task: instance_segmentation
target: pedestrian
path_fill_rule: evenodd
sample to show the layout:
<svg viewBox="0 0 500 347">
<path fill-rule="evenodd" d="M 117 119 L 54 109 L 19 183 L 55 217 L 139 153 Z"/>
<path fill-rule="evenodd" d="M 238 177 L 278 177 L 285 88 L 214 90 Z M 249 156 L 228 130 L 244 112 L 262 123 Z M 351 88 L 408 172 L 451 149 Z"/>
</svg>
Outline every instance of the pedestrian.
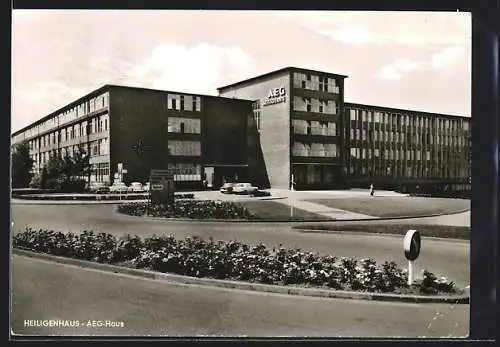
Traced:
<svg viewBox="0 0 500 347">
<path fill-rule="evenodd" d="M 374 196 L 374 185 L 372 184 L 370 184 L 370 196 Z"/>
</svg>

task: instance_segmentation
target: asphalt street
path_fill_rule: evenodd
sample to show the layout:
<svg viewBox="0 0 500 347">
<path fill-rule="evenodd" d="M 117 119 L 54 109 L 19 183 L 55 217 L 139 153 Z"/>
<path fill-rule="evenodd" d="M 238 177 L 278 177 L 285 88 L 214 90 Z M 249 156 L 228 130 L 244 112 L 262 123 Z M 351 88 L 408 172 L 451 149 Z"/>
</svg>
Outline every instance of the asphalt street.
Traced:
<svg viewBox="0 0 500 347">
<path fill-rule="evenodd" d="M 326 234 L 306 233 L 295 230 L 287 223 L 240 223 L 181 221 L 171 221 L 122 215 L 116 212 L 116 205 L 34 205 L 12 204 L 12 220 L 14 224 L 14 232 L 22 231 L 29 226 L 36 228 L 47 228 L 55 230 L 79 232 L 86 230 L 102 231 L 119 236 L 129 233 L 144 236 L 164 234 L 172 234 L 179 238 L 196 235 L 206 238 L 211 236 L 216 240 L 237 240 L 253 244 L 263 243 L 269 247 L 282 245 L 286 247 L 297 247 L 303 250 L 338 256 L 361 258 L 372 257 L 378 262 L 394 260 L 401 266 L 407 266 L 402 247 L 404 239 L 400 236 L 393 236 L 338 234 Z M 469 285 L 469 242 L 428 239 L 423 238 L 420 258 L 415 263 L 416 274 L 424 268 L 439 275 L 445 276 L 462 287 Z M 435 219 L 408 220 L 407 223 L 436 223 Z M 399 223 L 405 221 L 393 221 Z"/>
<path fill-rule="evenodd" d="M 12 256 L 13 277 L 12 292 L 12 332 L 22 335 L 58 335 L 207 336 L 312 336 L 373 337 L 465 337 L 468 333 L 469 305 L 421 304 L 313 298 L 229 290 L 217 288 L 179 285 L 156 280 L 148 280 L 49 262 L 18 256 Z M 29 327 L 29 321 L 51 319 L 79 321 L 80 327 Z M 91 327 L 92 322 L 113 322 L 119 327 Z"/>
</svg>

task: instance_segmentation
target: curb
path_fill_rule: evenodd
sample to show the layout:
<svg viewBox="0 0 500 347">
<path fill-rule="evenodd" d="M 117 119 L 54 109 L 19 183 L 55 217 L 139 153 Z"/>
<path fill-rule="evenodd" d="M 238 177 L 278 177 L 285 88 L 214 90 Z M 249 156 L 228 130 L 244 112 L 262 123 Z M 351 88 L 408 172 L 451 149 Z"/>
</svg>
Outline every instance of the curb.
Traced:
<svg viewBox="0 0 500 347">
<path fill-rule="evenodd" d="M 144 202 L 147 200 L 100 200 L 102 201 L 94 200 L 33 200 L 22 199 L 13 203 L 17 205 L 91 205 L 114 204 L 120 204 L 136 202 Z"/>
<path fill-rule="evenodd" d="M 131 217 L 142 218 L 154 220 L 177 221 L 215 222 L 230 223 L 322 223 L 329 222 L 333 223 L 375 221 L 385 221 L 407 219 L 414 219 L 438 217 L 463 213 L 469 211 L 470 208 L 461 210 L 455 212 L 436 214 L 417 216 L 380 217 L 353 219 L 312 219 L 290 220 L 286 219 L 264 220 L 226 219 L 201 219 L 179 218 L 156 217 L 148 216 L 136 216 L 130 215 L 116 211 L 118 214 Z"/>
<path fill-rule="evenodd" d="M 469 304 L 470 300 L 469 295 L 446 296 L 428 296 L 358 292 L 327 290 L 323 289 L 292 287 L 273 285 L 204 278 L 198 278 L 129 268 L 121 266 L 99 263 L 69 258 L 34 252 L 17 248 L 12 248 L 12 254 L 51 261 L 64 264 L 80 266 L 109 272 L 126 274 L 149 279 L 162 280 L 175 283 L 191 285 L 202 285 L 222 288 L 264 292 L 271 293 L 316 297 L 361 300 L 392 301 L 411 303 L 440 303 Z"/>
<path fill-rule="evenodd" d="M 120 200 L 100 199 L 75 199 L 77 198 L 69 199 L 30 199 L 25 197 L 13 196 L 12 195 L 11 199 L 17 199 L 16 204 L 23 204 L 56 205 L 68 205 L 91 204 L 118 204 L 140 202 L 145 202 L 149 201 L 148 198 L 140 199 L 124 199 Z M 248 200 L 243 201 L 268 201 L 285 199 L 285 197 L 265 197 L 260 199 Z M 235 200 L 231 202 L 238 202 L 238 200 Z"/>
<path fill-rule="evenodd" d="M 306 233 L 331 234 L 344 234 L 349 235 L 372 236 L 378 236 L 389 237 L 400 238 L 404 237 L 404 234 L 388 233 L 377 233 L 349 231 L 333 230 L 309 229 L 301 229 L 299 225 L 291 228 L 297 232 Z M 437 241 L 441 241 L 463 243 L 470 243 L 470 240 L 466 239 L 452 238 L 439 237 L 425 236 L 421 236 L 427 239 L 429 239 Z"/>
</svg>

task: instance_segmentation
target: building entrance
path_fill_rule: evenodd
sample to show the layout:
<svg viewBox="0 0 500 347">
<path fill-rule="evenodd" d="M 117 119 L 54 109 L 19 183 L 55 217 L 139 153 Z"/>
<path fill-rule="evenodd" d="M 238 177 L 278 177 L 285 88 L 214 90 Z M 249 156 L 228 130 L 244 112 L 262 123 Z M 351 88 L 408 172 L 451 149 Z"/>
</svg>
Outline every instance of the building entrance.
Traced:
<svg viewBox="0 0 500 347">
<path fill-rule="evenodd" d="M 334 189 L 339 188 L 342 186 L 340 170 L 340 165 L 318 164 L 292 164 L 292 174 L 294 175 L 295 189 Z"/>
</svg>

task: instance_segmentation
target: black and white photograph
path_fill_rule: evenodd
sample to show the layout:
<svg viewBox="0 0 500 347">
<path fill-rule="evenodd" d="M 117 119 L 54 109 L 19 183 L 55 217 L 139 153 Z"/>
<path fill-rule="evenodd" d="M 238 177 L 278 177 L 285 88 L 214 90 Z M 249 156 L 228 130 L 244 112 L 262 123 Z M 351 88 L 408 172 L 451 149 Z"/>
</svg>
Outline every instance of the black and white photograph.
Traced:
<svg viewBox="0 0 500 347">
<path fill-rule="evenodd" d="M 463 12 L 184 10 L 53 10 L 12 10 L 11 145 L 11 263 L 10 330 L 13 337 L 198 337 L 467 338 L 470 329 L 471 119 L 471 13 Z"/>
</svg>

